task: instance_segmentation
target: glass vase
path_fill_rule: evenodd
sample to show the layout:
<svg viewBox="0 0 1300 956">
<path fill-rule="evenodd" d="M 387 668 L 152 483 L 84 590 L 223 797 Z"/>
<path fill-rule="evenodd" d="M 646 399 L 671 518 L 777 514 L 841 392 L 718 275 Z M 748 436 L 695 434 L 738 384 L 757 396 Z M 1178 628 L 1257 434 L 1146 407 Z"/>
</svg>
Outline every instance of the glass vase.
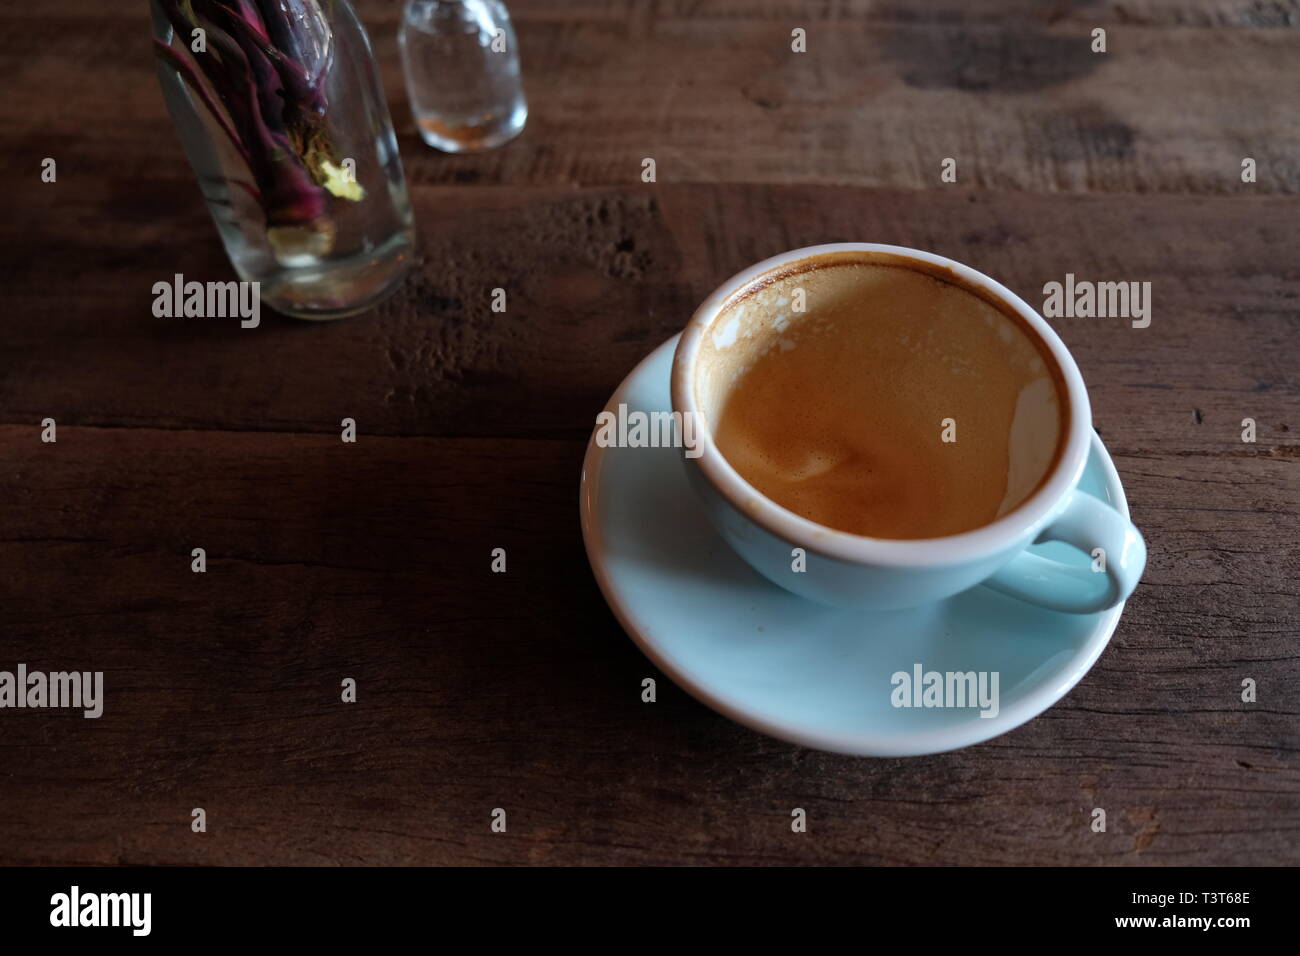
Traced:
<svg viewBox="0 0 1300 956">
<path fill-rule="evenodd" d="M 337 319 L 371 308 L 397 289 L 411 266 L 414 241 L 413 217 L 392 125 L 366 32 L 347 0 L 151 0 L 158 71 L 166 103 L 233 266 L 242 280 L 260 283 L 261 298 L 277 311 L 302 318 Z"/>
</svg>

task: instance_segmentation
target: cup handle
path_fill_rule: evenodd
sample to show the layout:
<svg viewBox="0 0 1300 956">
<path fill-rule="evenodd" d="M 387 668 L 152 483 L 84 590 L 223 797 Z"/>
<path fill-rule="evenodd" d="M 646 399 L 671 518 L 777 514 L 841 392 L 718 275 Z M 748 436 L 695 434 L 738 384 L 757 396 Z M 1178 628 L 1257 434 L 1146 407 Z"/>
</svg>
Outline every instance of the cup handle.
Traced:
<svg viewBox="0 0 1300 956">
<path fill-rule="evenodd" d="M 1024 551 L 983 583 L 992 588 L 1027 602 L 1063 612 L 1086 614 L 1106 610 L 1128 599 L 1146 566 L 1146 545 L 1136 527 L 1116 510 L 1091 495 L 1076 489 L 1061 514 L 1040 533 L 1035 543 L 1054 540 L 1075 546 L 1093 558 L 1092 566 L 1085 568 L 1061 563 Z M 1102 549 L 1105 571 L 1095 570 L 1098 548 Z"/>
</svg>

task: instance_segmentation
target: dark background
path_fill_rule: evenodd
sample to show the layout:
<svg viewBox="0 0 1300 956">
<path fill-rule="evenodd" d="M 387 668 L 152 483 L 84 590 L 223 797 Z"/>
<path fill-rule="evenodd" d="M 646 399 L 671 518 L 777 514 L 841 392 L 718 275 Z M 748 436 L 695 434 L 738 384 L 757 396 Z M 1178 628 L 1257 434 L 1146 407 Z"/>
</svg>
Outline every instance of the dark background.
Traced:
<svg viewBox="0 0 1300 956">
<path fill-rule="evenodd" d="M 256 332 L 230 321 L 154 319 L 152 285 L 178 272 L 207 281 L 234 278 L 156 87 L 145 2 L 41 0 L 0 11 L 0 289 L 0 668 L 104 670 L 106 714 L 93 722 L 72 711 L 0 711 L 0 863 L 949 863 L 1218 864 L 1300 862 L 1297 426 L 1300 422 L 1300 121 L 1300 13 L 1292 2 L 1027 3 L 513 2 L 532 116 L 521 139 L 486 156 L 445 157 L 418 142 L 399 78 L 396 0 L 357 2 L 375 43 L 419 218 L 420 261 L 399 295 L 369 315 L 316 325 L 266 315 Z M 800 749 L 736 726 L 661 679 L 658 704 L 640 703 L 640 680 L 658 674 L 623 634 L 597 592 L 579 538 L 576 489 L 585 440 L 609 393 L 644 354 L 681 328 L 697 302 L 737 269 L 791 247 L 840 239 L 902 243 L 963 260 L 1037 303 L 1044 283 L 1065 277 L 1153 282 L 1152 326 L 1111 319 L 1054 319 L 1089 383 L 1095 415 L 1151 549 L 1148 570 L 1099 664 L 1059 705 L 1013 733 L 954 754 L 904 760 L 851 759 Z M 790 833 L 791 807 L 809 811 L 809 833 Z M 789 53 L 792 27 L 808 30 L 808 54 Z M 359 703 L 339 703 L 342 678 L 358 680 Z M 492 808 L 508 809 L 509 833 L 489 832 Z M 939 182 L 942 158 L 958 159 L 958 184 Z M 341 418 L 357 419 L 358 444 L 339 442 Z M 1093 27 L 1107 28 L 1109 53 L 1089 52 Z M 494 547 L 508 549 L 508 574 L 489 573 Z M 207 809 L 209 833 L 190 832 L 191 808 Z M 40 443 L 42 418 L 58 420 L 58 444 Z M 207 549 L 208 573 L 190 573 L 191 548 Z M 490 312 L 491 289 L 508 289 L 509 312 Z M 39 182 L 45 156 L 58 160 L 58 183 Z M 1095 806 L 1108 809 L 1108 833 L 1089 831 Z M 645 156 L 657 159 L 658 183 L 639 181 Z M 1239 440 L 1244 417 L 1258 421 L 1258 443 Z M 1258 183 L 1240 182 L 1245 156 L 1258 161 Z M 1258 681 L 1258 703 L 1240 702 L 1245 677 Z"/>
</svg>

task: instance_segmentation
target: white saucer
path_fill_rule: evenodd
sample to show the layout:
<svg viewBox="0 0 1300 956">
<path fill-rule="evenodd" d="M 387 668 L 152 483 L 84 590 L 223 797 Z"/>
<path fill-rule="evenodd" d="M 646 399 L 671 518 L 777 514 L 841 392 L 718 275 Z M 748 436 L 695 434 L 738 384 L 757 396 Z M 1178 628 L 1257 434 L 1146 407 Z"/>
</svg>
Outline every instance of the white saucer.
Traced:
<svg viewBox="0 0 1300 956">
<path fill-rule="evenodd" d="M 1002 734 L 1033 718 L 1064 696 L 1089 670 L 1111 638 L 1124 605 L 1096 615 L 1073 615 L 1036 608 L 981 586 L 923 609 L 883 612 L 829 609 L 785 592 L 752 570 L 717 536 L 686 481 L 679 448 L 600 448 L 592 441 L 586 453 L 579 499 L 586 550 L 600 588 L 622 626 L 654 664 L 700 701 L 743 725 L 797 744 L 840 753 L 879 756 L 921 755 L 965 747 Z M 1000 698 L 997 715 L 981 718 L 979 708 L 893 707 L 891 676 L 898 672 L 912 673 L 917 663 L 927 672 L 997 672 Z M 669 410 L 669 377 L 676 336 L 643 360 L 619 387 L 607 408 L 649 411 Z M 1114 466 L 1099 438 L 1094 435 L 1092 453 L 1080 487 L 1128 515 L 1127 503 Z M 1089 563 L 1084 554 L 1056 542 L 1031 548 L 1057 560 Z"/>
</svg>

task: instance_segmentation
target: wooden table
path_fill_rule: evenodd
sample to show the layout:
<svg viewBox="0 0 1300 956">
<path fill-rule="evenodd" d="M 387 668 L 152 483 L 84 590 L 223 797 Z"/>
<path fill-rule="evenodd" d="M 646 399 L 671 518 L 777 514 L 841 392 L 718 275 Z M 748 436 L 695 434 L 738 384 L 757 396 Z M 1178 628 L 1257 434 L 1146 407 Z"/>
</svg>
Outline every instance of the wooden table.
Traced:
<svg viewBox="0 0 1300 956">
<path fill-rule="evenodd" d="M 358 2 L 376 45 L 420 221 L 419 265 L 400 294 L 369 315 L 325 325 L 266 316 L 256 333 L 227 321 L 154 319 L 151 284 L 172 277 L 233 278 L 157 90 L 143 3 L 45 0 L 0 12 L 3 324 L 0 365 L 0 668 L 103 670 L 108 702 L 98 721 L 67 711 L 0 710 L 0 862 L 25 864 L 700 863 L 1230 864 L 1300 862 L 1299 616 L 1300 224 L 1300 30 L 1286 5 L 1128 0 L 1122 4 L 826 4 L 792 17 L 792 3 L 514 2 L 533 116 L 519 141 L 483 157 L 445 157 L 421 146 L 405 103 L 396 56 L 397 0 Z M 581 542 L 576 505 L 580 460 L 597 411 L 636 361 L 675 332 L 720 279 L 779 250 L 834 239 L 898 242 L 962 259 L 1038 303 L 1043 283 L 1076 277 L 1153 282 L 1153 321 L 1054 319 L 1090 385 L 1096 424 L 1113 454 L 1151 552 L 1147 573 L 1101 661 L 1062 702 L 1015 732 L 956 753 L 917 759 L 853 759 L 801 749 L 735 726 L 662 679 L 656 706 L 640 703 L 640 680 L 658 673 L 623 634 L 594 585 Z M 791 834 L 792 806 L 809 811 L 809 833 Z M 509 289 L 508 313 L 490 311 L 492 288 Z M 790 53 L 792 28 L 807 30 L 808 53 Z M 58 182 L 40 182 L 42 158 L 57 158 Z M 508 573 L 490 573 L 494 547 L 507 548 Z M 508 833 L 490 832 L 495 807 L 508 808 Z M 1090 831 L 1092 808 L 1108 809 L 1107 833 Z M 339 441 L 342 418 L 358 422 L 357 444 Z M 1090 52 L 1093 28 L 1106 29 L 1108 53 Z M 642 158 L 656 159 L 657 183 L 640 182 Z M 358 703 L 340 702 L 345 677 L 358 681 Z M 42 419 L 57 420 L 57 444 L 41 442 Z M 957 159 L 957 183 L 940 182 L 944 158 Z M 208 553 L 206 574 L 190 572 L 194 547 Z M 206 809 L 207 833 L 191 832 L 194 807 Z M 1241 182 L 1244 157 L 1257 161 L 1257 182 Z M 1242 442 L 1242 419 L 1257 421 L 1257 442 Z M 1243 679 L 1257 681 L 1257 702 L 1241 701 Z"/>
</svg>

